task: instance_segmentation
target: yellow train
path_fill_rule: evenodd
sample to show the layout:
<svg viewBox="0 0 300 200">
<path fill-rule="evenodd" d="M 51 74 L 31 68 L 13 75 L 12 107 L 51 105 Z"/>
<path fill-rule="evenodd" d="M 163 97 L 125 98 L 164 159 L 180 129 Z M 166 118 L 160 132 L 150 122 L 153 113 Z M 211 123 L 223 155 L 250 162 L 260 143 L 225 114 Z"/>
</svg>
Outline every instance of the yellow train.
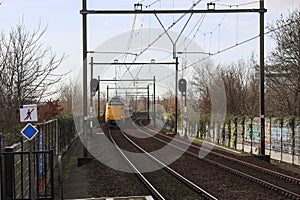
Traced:
<svg viewBox="0 0 300 200">
<path fill-rule="evenodd" d="M 131 105 L 126 104 L 126 106 L 121 99 L 122 98 L 115 96 L 117 97 L 113 97 L 107 101 L 109 102 L 106 103 L 105 118 L 105 122 L 108 127 L 119 127 L 123 126 L 126 122 L 131 116 L 132 114 L 132 110 L 130 106 Z"/>
<path fill-rule="evenodd" d="M 107 103 L 106 104 L 105 118 L 105 122 L 108 127 L 115 127 L 122 126 L 124 123 L 125 116 L 124 115 L 124 104 L 121 100 L 120 97 L 114 97 L 110 99 L 109 99 Z"/>
</svg>

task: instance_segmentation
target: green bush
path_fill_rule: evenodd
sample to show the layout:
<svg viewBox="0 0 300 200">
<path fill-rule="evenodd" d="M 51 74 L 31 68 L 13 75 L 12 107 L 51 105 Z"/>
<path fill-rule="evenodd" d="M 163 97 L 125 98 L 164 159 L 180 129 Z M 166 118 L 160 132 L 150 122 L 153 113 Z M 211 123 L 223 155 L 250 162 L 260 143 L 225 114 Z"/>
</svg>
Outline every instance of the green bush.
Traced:
<svg viewBox="0 0 300 200">
<path fill-rule="evenodd" d="M 61 114 L 55 117 L 59 120 L 59 124 L 60 129 L 59 134 L 60 132 L 59 136 L 58 141 L 59 139 L 59 151 L 61 151 L 69 146 L 70 144 L 76 136 L 76 132 L 75 125 L 72 114 Z"/>
</svg>

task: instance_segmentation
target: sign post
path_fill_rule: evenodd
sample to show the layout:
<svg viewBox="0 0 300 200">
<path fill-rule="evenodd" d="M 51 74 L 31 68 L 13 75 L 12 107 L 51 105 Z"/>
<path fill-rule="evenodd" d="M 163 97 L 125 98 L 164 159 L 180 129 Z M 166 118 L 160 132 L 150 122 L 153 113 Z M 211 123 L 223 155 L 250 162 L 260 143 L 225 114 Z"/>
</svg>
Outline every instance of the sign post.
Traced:
<svg viewBox="0 0 300 200">
<path fill-rule="evenodd" d="M 35 183 L 34 172 L 34 161 L 32 152 L 33 150 L 33 145 L 31 140 L 36 136 L 39 131 L 37 128 L 30 123 L 26 123 L 28 124 L 22 129 L 21 133 L 24 137 L 30 141 L 29 163 L 30 167 L 29 174 L 30 172 L 30 186 L 31 184 L 30 191 L 30 198 L 34 200 L 36 199 Z M 34 122 L 38 121 L 37 106 L 36 104 L 30 104 L 28 105 L 20 105 L 20 122 Z"/>
<path fill-rule="evenodd" d="M 30 146 L 29 159 L 30 169 L 29 174 L 30 172 L 30 182 L 31 186 L 30 197 L 35 200 L 35 189 L 34 172 L 34 164 L 32 152 L 33 150 L 33 145 L 31 140 L 36 136 L 38 132 L 39 132 L 37 128 L 36 128 L 30 123 L 29 123 L 22 129 L 21 134 L 30 141 Z"/>
</svg>

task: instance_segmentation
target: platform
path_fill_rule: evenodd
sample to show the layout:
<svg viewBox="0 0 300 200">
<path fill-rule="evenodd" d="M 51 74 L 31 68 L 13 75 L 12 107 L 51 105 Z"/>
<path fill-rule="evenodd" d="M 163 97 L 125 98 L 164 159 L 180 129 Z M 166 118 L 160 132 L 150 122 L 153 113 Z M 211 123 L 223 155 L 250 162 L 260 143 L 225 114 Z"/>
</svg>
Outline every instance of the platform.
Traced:
<svg viewBox="0 0 300 200">
<path fill-rule="evenodd" d="M 93 198 L 77 199 L 66 199 L 69 200 L 154 200 L 152 196 L 132 196 L 130 197 L 109 197 L 97 198 Z"/>
</svg>

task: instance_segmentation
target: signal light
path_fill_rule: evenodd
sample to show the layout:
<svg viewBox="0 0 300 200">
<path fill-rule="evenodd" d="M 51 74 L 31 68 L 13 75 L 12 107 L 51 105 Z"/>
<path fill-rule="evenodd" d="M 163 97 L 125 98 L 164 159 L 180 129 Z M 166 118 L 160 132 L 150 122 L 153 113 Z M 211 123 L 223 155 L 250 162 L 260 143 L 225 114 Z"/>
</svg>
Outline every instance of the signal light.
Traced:
<svg viewBox="0 0 300 200">
<path fill-rule="evenodd" d="M 95 95 L 95 91 L 96 93 L 99 89 L 99 81 L 96 79 L 92 79 L 90 83 L 90 88 L 93 96 Z"/>
<path fill-rule="evenodd" d="M 182 78 L 182 79 L 179 80 L 179 91 L 183 93 L 187 92 L 186 91 L 187 86 L 185 85 L 187 85 L 187 81 L 186 80 Z"/>
</svg>

